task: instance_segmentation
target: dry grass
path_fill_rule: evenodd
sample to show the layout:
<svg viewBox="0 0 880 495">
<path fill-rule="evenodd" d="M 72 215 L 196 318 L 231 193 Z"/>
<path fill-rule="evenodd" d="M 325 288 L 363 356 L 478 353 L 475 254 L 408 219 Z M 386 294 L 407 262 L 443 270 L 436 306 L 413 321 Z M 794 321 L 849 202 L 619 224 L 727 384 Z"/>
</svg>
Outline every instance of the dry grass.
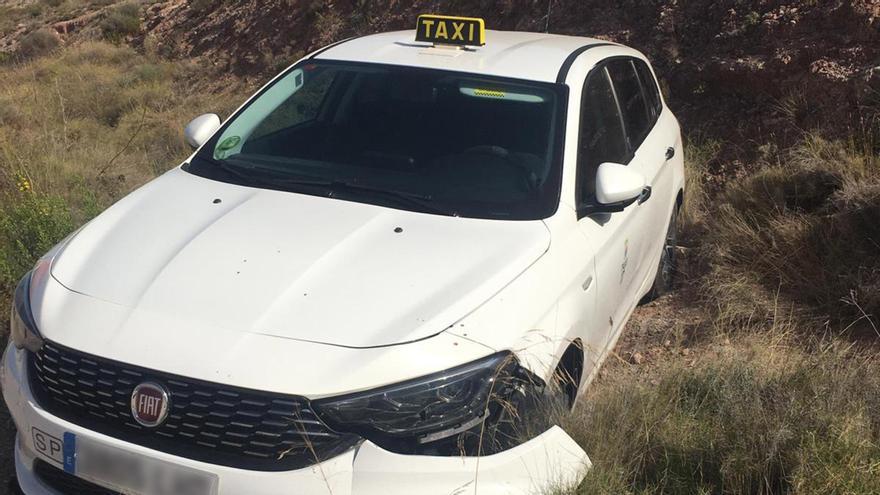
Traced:
<svg viewBox="0 0 880 495">
<path fill-rule="evenodd" d="M 126 2 L 114 6 L 106 13 L 100 24 L 100 28 L 104 37 L 108 40 L 115 42 L 120 42 L 128 36 L 137 34 L 140 30 L 140 5 L 135 2 Z"/>
<path fill-rule="evenodd" d="M 703 247 L 703 254 L 711 270 L 704 282 L 704 287 L 723 324 L 763 324 L 778 316 L 780 311 L 796 316 L 809 327 L 824 326 L 835 333 L 847 328 L 870 328 L 880 314 L 880 160 L 841 142 L 829 142 L 817 137 L 809 137 L 799 146 L 783 155 L 781 162 L 766 165 L 753 175 L 730 184 L 719 199 Z"/>
<path fill-rule="evenodd" d="M 590 454 L 595 466 L 576 493 L 595 494 L 655 493 L 690 494 L 785 494 L 880 494 L 880 359 L 835 341 L 826 342 L 811 353 L 803 350 L 784 335 L 768 334 L 742 338 L 730 344 L 713 346 L 694 363 L 672 360 L 662 363 L 649 382 L 622 370 L 595 384 L 584 407 L 564 425 Z"/>
<path fill-rule="evenodd" d="M 704 182 L 708 172 L 708 165 L 719 155 L 721 148 L 721 143 L 715 140 L 695 136 L 687 140 L 685 148 L 685 167 L 686 181 L 685 188 L 686 192 L 680 212 L 680 220 L 684 232 L 699 232 L 705 224 L 708 202 L 708 194 Z"/>
</svg>

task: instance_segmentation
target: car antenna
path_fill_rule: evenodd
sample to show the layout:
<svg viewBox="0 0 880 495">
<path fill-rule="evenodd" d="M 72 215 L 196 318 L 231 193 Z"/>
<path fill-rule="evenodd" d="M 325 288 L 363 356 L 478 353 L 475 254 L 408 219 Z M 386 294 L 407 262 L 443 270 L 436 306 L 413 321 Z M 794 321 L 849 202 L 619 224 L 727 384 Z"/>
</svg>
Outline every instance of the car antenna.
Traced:
<svg viewBox="0 0 880 495">
<path fill-rule="evenodd" d="M 551 12 L 552 8 L 553 0 L 548 0 L 547 7 L 547 13 L 545 17 L 545 28 L 544 32 L 549 34 L 550 20 Z"/>
</svg>

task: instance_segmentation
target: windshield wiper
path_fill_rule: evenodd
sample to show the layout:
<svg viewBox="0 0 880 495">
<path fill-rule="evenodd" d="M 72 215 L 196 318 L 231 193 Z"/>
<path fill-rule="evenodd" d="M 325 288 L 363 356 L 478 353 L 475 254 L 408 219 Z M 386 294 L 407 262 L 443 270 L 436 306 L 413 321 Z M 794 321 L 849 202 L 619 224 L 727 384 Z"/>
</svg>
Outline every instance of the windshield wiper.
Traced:
<svg viewBox="0 0 880 495">
<path fill-rule="evenodd" d="M 276 188 L 304 187 L 317 188 L 327 191 L 327 197 L 334 197 L 339 192 L 362 192 L 372 194 L 428 212 L 450 216 L 459 216 L 456 211 L 446 209 L 434 203 L 432 196 L 415 193 L 382 188 L 350 182 L 321 180 L 322 179 L 283 177 L 272 174 L 255 175 L 257 167 L 241 167 L 228 164 L 223 161 L 207 157 L 198 157 L 247 184 Z"/>
<path fill-rule="evenodd" d="M 331 182 L 330 186 L 334 191 L 339 189 L 356 192 L 365 192 L 381 196 L 390 199 L 399 203 L 403 203 L 417 208 L 423 211 L 449 216 L 459 216 L 456 211 L 447 209 L 435 204 L 432 196 L 416 193 L 383 188 L 372 186 L 348 182 Z"/>
<path fill-rule="evenodd" d="M 268 182 L 259 178 L 248 172 L 255 169 L 252 167 L 244 167 L 232 166 L 221 160 L 218 160 L 211 157 L 199 156 L 196 159 L 204 161 L 220 169 L 224 172 L 238 179 L 245 184 L 264 185 L 264 186 L 269 184 Z"/>
<path fill-rule="evenodd" d="M 248 166 L 239 166 L 231 165 L 222 160 L 206 157 L 197 157 L 222 170 L 226 173 L 235 177 L 245 184 L 257 185 L 269 188 L 274 188 L 290 186 L 300 186 L 317 187 L 325 189 L 330 193 L 332 182 L 326 181 L 303 179 L 305 180 L 291 179 L 270 174 L 258 174 L 258 167 Z"/>
</svg>

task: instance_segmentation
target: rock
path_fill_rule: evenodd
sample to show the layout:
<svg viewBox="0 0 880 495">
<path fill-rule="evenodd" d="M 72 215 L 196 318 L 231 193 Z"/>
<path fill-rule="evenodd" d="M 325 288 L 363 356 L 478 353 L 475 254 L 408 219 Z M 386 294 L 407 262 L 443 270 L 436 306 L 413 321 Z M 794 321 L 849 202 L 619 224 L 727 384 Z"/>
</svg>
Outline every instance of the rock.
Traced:
<svg viewBox="0 0 880 495">
<path fill-rule="evenodd" d="M 637 352 L 633 352 L 630 357 L 631 364 L 632 363 L 637 365 L 641 365 L 644 361 L 644 357 L 641 353 Z"/>
</svg>

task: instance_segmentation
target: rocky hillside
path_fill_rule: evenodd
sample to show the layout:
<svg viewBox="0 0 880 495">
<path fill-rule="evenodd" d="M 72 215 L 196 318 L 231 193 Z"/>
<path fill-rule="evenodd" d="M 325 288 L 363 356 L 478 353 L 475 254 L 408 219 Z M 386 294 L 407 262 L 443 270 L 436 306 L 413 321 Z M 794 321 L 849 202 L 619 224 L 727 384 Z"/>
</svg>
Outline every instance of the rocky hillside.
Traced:
<svg viewBox="0 0 880 495">
<path fill-rule="evenodd" d="M 728 138 L 740 134 L 739 143 L 751 140 L 785 142 L 800 138 L 804 130 L 820 129 L 837 133 L 865 132 L 878 126 L 876 111 L 880 100 L 880 0 L 810 1 L 746 0 L 697 1 L 655 0 L 551 0 L 547 1 L 463 0 L 446 2 L 381 0 L 317 1 L 277 0 L 241 2 L 175 0 L 151 5 L 146 11 L 144 42 L 154 41 L 161 52 L 173 57 L 202 57 L 223 71 L 247 76 L 273 70 L 308 51 L 341 38 L 378 31 L 411 28 L 417 13 L 437 11 L 484 17 L 492 29 L 541 31 L 594 36 L 629 44 L 649 54 L 667 84 L 667 92 L 687 125 Z"/>
</svg>

